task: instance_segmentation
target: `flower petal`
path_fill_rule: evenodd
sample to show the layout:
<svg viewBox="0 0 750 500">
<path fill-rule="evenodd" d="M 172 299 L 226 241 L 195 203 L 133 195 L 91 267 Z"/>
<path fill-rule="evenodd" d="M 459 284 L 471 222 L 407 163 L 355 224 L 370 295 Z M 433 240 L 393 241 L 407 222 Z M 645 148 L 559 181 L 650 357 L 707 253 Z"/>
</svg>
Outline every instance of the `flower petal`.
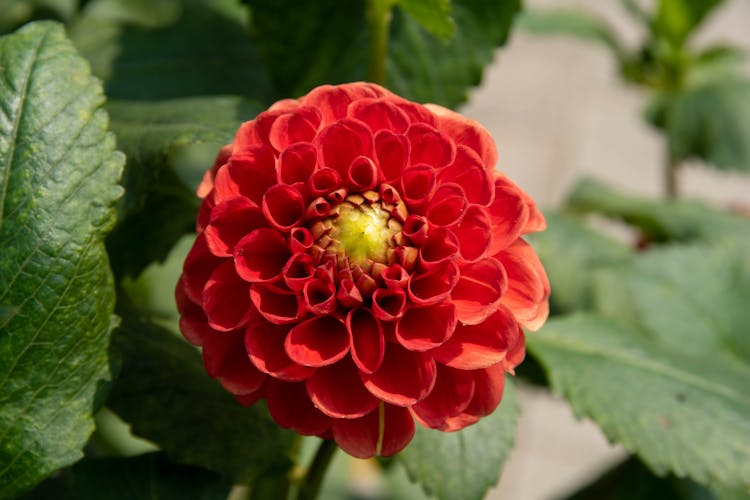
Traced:
<svg viewBox="0 0 750 500">
<path fill-rule="evenodd" d="M 409 120 L 405 113 L 387 99 L 360 99 L 351 103 L 348 108 L 348 116 L 359 120 L 367 125 L 373 133 L 383 129 L 389 130 L 398 133 L 403 133 L 407 128 L 409 124 Z"/>
<path fill-rule="evenodd" d="M 486 169 L 493 171 L 497 163 L 498 157 L 496 147 L 494 141 L 489 133 L 483 126 L 476 121 L 467 118 L 458 113 L 438 105 L 428 104 L 424 106 L 437 116 L 438 125 L 438 129 L 446 134 L 450 137 L 458 144 L 466 145 L 478 153 Z"/>
<path fill-rule="evenodd" d="M 363 417 L 351 420 L 338 419 L 333 422 L 333 435 L 339 447 L 352 456 L 363 459 L 379 455 L 385 457 L 394 455 L 401 451 L 413 438 L 415 431 L 415 427 L 412 417 L 407 409 L 385 404 Z"/>
<path fill-rule="evenodd" d="M 338 171 L 342 178 L 346 178 L 346 174 L 349 166 L 354 159 L 359 156 L 371 156 L 373 145 L 372 134 L 364 123 L 348 118 L 331 124 L 322 130 L 315 139 L 315 143 L 318 147 L 319 163 L 324 166 L 331 167 Z"/>
<path fill-rule="evenodd" d="M 485 209 L 476 205 L 470 205 L 467 210 L 461 222 L 452 229 L 459 241 L 459 252 L 462 260 L 468 262 L 474 262 L 485 256 L 489 250 L 492 240 L 492 225 L 491 220 Z"/>
<path fill-rule="evenodd" d="M 456 152 L 456 156 L 452 164 L 447 167 L 440 172 L 438 179 L 439 183 L 456 183 L 462 187 L 469 202 L 475 204 L 485 206 L 489 205 L 492 200 L 493 192 L 493 178 L 491 172 L 485 169 L 481 159 L 475 151 L 463 145 L 459 145 Z"/>
<path fill-rule="evenodd" d="M 410 406 L 425 398 L 430 392 L 435 384 L 436 370 L 435 363 L 431 356 L 418 352 L 410 351 L 397 344 L 389 343 L 386 347 L 384 358 L 380 368 L 373 374 L 359 373 L 366 388 L 379 399 L 398 406 Z"/>
<path fill-rule="evenodd" d="M 548 299 L 550 292 L 550 286 L 544 269 L 534 249 L 527 243 L 519 238 L 515 243 L 495 256 L 506 270 L 508 278 L 508 288 L 502 299 L 502 303 L 512 310 L 518 321 L 521 325 L 533 331 L 541 327 L 546 320 L 549 312 Z"/>
<path fill-rule="evenodd" d="M 287 354 L 285 348 L 285 343 L 290 327 L 277 325 L 264 321 L 259 321 L 251 324 L 245 332 L 245 348 L 253 364 L 261 371 L 279 379 L 290 381 L 298 381 L 306 379 L 314 372 L 313 368 L 300 365 L 294 362 Z"/>
<path fill-rule="evenodd" d="M 436 384 L 428 397 L 413 406 L 412 411 L 419 421 L 427 427 L 440 429 L 448 418 L 457 416 L 468 407 L 474 396 L 475 390 L 475 381 L 472 372 L 465 370 L 460 370 L 438 364 Z"/>
<path fill-rule="evenodd" d="M 450 183 L 441 185 L 437 188 L 430 202 L 426 213 L 426 217 L 430 223 L 436 226 L 451 226 L 459 222 L 467 209 L 468 205 L 463 189 L 457 184 Z"/>
<path fill-rule="evenodd" d="M 423 307 L 414 307 L 407 309 L 404 315 L 397 323 L 395 332 L 398 342 L 407 349 L 415 351 L 426 351 L 442 344 L 450 338 L 457 325 L 456 308 L 452 303 L 447 302 L 431 306 Z"/>
<path fill-rule="evenodd" d="M 243 279 L 249 282 L 264 282 L 277 280 L 290 256 L 285 239 L 276 229 L 268 228 L 260 228 L 253 231 L 239 241 L 235 248 L 234 255 L 234 262 L 237 273 Z"/>
<path fill-rule="evenodd" d="M 445 228 L 438 227 L 429 231 L 419 251 L 420 263 L 424 269 L 428 269 L 433 266 L 454 259 L 459 249 L 459 243 L 457 238 L 453 232 Z"/>
<path fill-rule="evenodd" d="M 254 283 L 250 290 L 250 298 L 260 314 L 273 324 L 287 324 L 297 322 L 305 313 L 304 308 L 299 304 L 296 296 L 293 292 L 278 285 L 262 283 Z"/>
<path fill-rule="evenodd" d="M 476 324 L 481 322 L 495 311 L 498 307 L 508 286 L 508 277 L 502 265 L 495 258 L 486 258 L 476 262 L 464 264 L 460 268 L 460 278 L 451 293 L 451 298 L 457 308 L 459 321 L 465 324 Z"/>
<path fill-rule="evenodd" d="M 373 293 L 372 300 L 372 306 L 375 317 L 382 321 L 392 321 L 400 318 L 403 314 L 406 304 L 406 294 L 402 289 L 396 288 L 391 288 L 387 289 L 379 288 Z"/>
<path fill-rule="evenodd" d="M 260 388 L 266 378 L 266 374 L 262 373 L 251 363 L 244 346 L 244 336 L 238 332 L 218 333 L 209 337 L 203 345 L 203 353 L 204 363 L 207 373 L 218 380 L 226 390 L 235 395 L 246 395 L 254 392 Z"/>
<path fill-rule="evenodd" d="M 463 325 L 459 323 L 450 339 L 439 347 L 430 352 L 438 362 L 457 369 L 472 370 L 489 367 L 504 360 L 509 348 L 509 340 L 517 338 L 517 323 L 512 314 L 509 310 L 501 306 L 497 311 L 483 322 L 476 325 Z"/>
<path fill-rule="evenodd" d="M 436 183 L 436 175 L 434 169 L 428 165 L 416 165 L 408 168 L 403 172 L 400 180 L 401 184 L 401 194 L 403 199 L 410 211 L 414 212 L 421 211 L 428 203 L 434 191 Z"/>
<path fill-rule="evenodd" d="M 205 234 L 201 233 L 197 237 L 193 245 L 186 258 L 183 268 L 183 273 L 181 278 L 184 284 L 184 289 L 187 296 L 194 302 L 201 303 L 203 290 L 208 279 L 217 266 L 226 260 L 217 257 L 210 252 L 207 243 Z"/>
<path fill-rule="evenodd" d="M 178 282 L 175 292 L 176 305 L 180 315 L 179 325 L 184 337 L 193 345 L 200 346 L 204 343 L 206 338 L 211 335 L 217 332 L 208 326 L 208 321 L 200 305 L 189 299 L 185 290 L 184 275 Z"/>
<path fill-rule="evenodd" d="M 335 170 L 328 167 L 323 167 L 323 168 L 316 170 L 309 179 L 308 184 L 310 191 L 314 196 L 325 196 L 337 189 L 342 185 L 342 176 Z"/>
<path fill-rule="evenodd" d="M 297 363 L 304 366 L 319 367 L 333 364 L 345 356 L 349 352 L 350 341 L 347 329 L 343 322 L 331 316 L 319 316 L 307 320 L 295 326 L 286 337 L 285 346 L 286 351 L 290 358 Z"/>
<path fill-rule="evenodd" d="M 404 168 L 406 168 L 409 152 L 409 146 L 408 139 L 403 135 L 395 134 L 387 130 L 382 130 L 374 135 L 374 141 L 375 152 L 384 182 L 391 182 L 399 179 Z"/>
<path fill-rule="evenodd" d="M 315 406 L 324 413 L 335 418 L 357 418 L 367 414 L 378 406 L 379 400 L 369 392 L 365 388 L 359 377 L 357 368 L 350 358 L 346 357 L 337 363 L 317 369 L 315 373 L 306 381 L 307 391 Z"/>
<path fill-rule="evenodd" d="M 438 169 L 446 166 L 453 162 L 456 154 L 456 147 L 454 142 L 447 136 L 436 129 L 424 123 L 416 123 L 410 126 L 406 134 L 410 144 L 410 165 L 422 164 L 426 164 Z"/>
<path fill-rule="evenodd" d="M 352 359 L 362 373 L 374 373 L 380 366 L 384 357 L 385 341 L 381 324 L 369 309 L 363 308 L 349 310 L 346 320 L 346 325 L 350 340 Z"/>
<path fill-rule="evenodd" d="M 276 183 L 277 175 L 275 165 L 276 160 L 273 152 L 270 147 L 263 146 L 252 148 L 240 154 L 233 154 L 227 166 L 218 170 L 215 180 L 214 193 L 217 205 L 226 199 L 243 196 L 260 205 L 264 194 L 270 187 Z"/>
<path fill-rule="evenodd" d="M 205 229 L 206 241 L 211 252 L 220 257 L 227 257 L 232 255 L 236 244 L 246 235 L 255 229 L 267 226 L 266 221 L 260 209 L 255 203 L 244 197 L 229 198 L 212 209 L 209 222 Z"/>
<path fill-rule="evenodd" d="M 216 268 L 207 281 L 202 294 L 202 304 L 210 326 L 215 330 L 228 331 L 240 328 L 247 324 L 255 311 L 250 299 L 249 284 L 242 280 L 235 271 L 233 262 L 226 261 Z"/>
<path fill-rule="evenodd" d="M 287 232 L 293 227 L 298 225 L 302 222 L 305 212 L 304 199 L 297 189 L 291 186 L 283 184 L 279 184 L 268 189 L 263 197 L 262 204 L 262 210 L 268 221 L 271 225 L 282 231 Z"/>
<path fill-rule="evenodd" d="M 309 436 L 322 434 L 332 427 L 333 420 L 315 407 L 309 397 L 304 383 L 294 383 L 269 380 L 267 387 L 267 402 L 269 411 L 276 422 L 283 428 L 292 429 L 300 434 Z"/>
<path fill-rule="evenodd" d="M 293 111 L 279 116 L 274 122 L 269 131 L 269 143 L 279 152 L 283 151 L 292 144 L 303 142 L 307 142 L 313 139 L 320 123 L 320 112 L 312 107 L 300 107 Z"/>
<path fill-rule="evenodd" d="M 279 157 L 279 164 L 278 179 L 280 183 L 292 185 L 299 182 L 306 183 L 315 170 L 317 159 L 317 151 L 311 143 L 297 143 L 283 150 Z"/>
<path fill-rule="evenodd" d="M 521 236 L 523 230 L 526 226 L 529 218 L 529 209 L 522 196 L 519 188 L 506 177 L 496 173 L 495 180 L 495 197 L 489 211 L 492 222 L 492 241 L 490 253 L 494 254 L 508 247 Z"/>
<path fill-rule="evenodd" d="M 433 267 L 425 272 L 415 273 L 411 275 L 407 288 L 409 297 L 415 304 L 424 306 L 438 303 L 443 301 L 449 297 L 459 278 L 459 272 L 457 264 L 451 261 L 446 262 Z"/>
</svg>

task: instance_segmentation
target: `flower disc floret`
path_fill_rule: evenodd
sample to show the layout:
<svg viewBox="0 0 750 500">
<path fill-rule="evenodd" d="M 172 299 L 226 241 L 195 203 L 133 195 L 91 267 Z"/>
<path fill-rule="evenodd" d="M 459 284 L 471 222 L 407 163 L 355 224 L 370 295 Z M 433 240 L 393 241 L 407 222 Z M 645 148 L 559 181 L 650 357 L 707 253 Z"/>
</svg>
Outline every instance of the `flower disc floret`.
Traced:
<svg viewBox="0 0 750 500">
<path fill-rule="evenodd" d="M 479 124 L 442 107 L 409 102 L 374 84 L 357 83 L 319 87 L 297 100 L 283 100 L 240 127 L 233 143 L 223 148 L 197 190 L 203 201 L 197 221 L 197 238 L 186 259 L 176 294 L 185 339 L 201 347 L 207 372 L 246 406 L 264 398 L 277 424 L 303 434 L 333 439 L 347 452 L 358 457 L 395 454 L 410 442 L 417 424 L 445 431 L 459 430 L 494 411 L 502 397 L 504 376 L 524 359 L 524 327 L 533 331 L 542 325 L 548 314 L 549 283 L 534 250 L 522 239 L 523 234 L 544 229 L 545 220 L 533 201 L 504 175 L 494 170 L 498 158 L 493 140 Z"/>
</svg>

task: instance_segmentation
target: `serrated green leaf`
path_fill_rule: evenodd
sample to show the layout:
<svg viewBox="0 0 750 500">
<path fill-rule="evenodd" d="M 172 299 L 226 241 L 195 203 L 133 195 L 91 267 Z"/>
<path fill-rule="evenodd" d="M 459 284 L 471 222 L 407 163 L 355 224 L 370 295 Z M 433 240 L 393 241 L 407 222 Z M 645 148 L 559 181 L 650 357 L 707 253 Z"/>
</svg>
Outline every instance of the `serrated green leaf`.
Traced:
<svg viewBox="0 0 750 500">
<path fill-rule="evenodd" d="M 662 343 L 673 349 L 696 355 L 710 356 L 716 354 L 740 358 L 750 365 L 750 339 L 747 334 L 750 329 L 750 311 L 747 307 L 747 301 L 750 296 L 750 262 L 734 249 L 724 246 L 670 246 L 654 249 L 633 260 L 633 266 L 611 270 L 613 277 L 596 288 L 595 296 L 599 302 L 599 310 L 628 319 L 650 333 Z M 609 307 L 602 307 L 608 300 Z"/>
<path fill-rule="evenodd" d="M 57 469 L 81 458 L 81 450 L 93 428 L 93 414 L 109 381 L 108 344 L 113 324 L 114 290 L 103 240 L 115 221 L 113 205 L 122 192 L 117 184 L 125 158 L 114 149 L 114 138 L 107 130 L 107 115 L 101 107 L 104 99 L 100 85 L 57 23 L 31 23 L 16 33 L 0 39 L 0 249 L 0 303 L 12 311 L 0 321 L 0 498 L 15 496 Z"/>
<path fill-rule="evenodd" d="M 226 500 L 232 484 L 219 474 L 195 467 L 171 464 L 164 453 L 149 453 L 131 457 L 86 459 L 63 471 L 58 476 L 41 484 L 38 488 L 25 498 L 29 500 L 98 500 L 106 496 L 107 500 L 182 500 L 188 498 L 192 500 Z"/>
<path fill-rule="evenodd" d="M 245 8 L 233 0 L 183 0 L 181 13 L 174 23 L 156 29 L 152 29 L 108 16 L 97 17 L 96 0 L 87 13 L 70 27 L 71 38 L 84 56 L 91 62 L 94 73 L 105 81 L 105 89 L 109 98 L 124 99 L 161 99 L 205 95 L 240 95 L 256 99 L 265 104 L 277 99 L 247 33 Z M 130 0 L 119 0 L 126 8 Z M 116 0 L 106 0 L 109 5 Z"/>
<path fill-rule="evenodd" d="M 456 27 L 451 16 L 451 0 L 396 0 L 397 4 L 431 33 L 443 39 L 449 39 L 454 35 Z"/>
<path fill-rule="evenodd" d="M 550 320 L 542 330 L 527 337 L 528 348 L 548 370 L 553 389 L 566 397 L 578 415 L 591 417 L 610 439 L 622 443 L 626 449 L 636 452 L 645 463 L 659 475 L 671 470 L 679 477 L 687 476 L 702 484 L 720 484 L 732 487 L 750 488 L 750 389 L 746 383 L 750 378 L 750 366 L 719 354 L 693 356 L 669 349 L 631 327 L 592 315 L 578 315 L 566 318 Z"/>
<path fill-rule="evenodd" d="M 629 248 L 590 229 L 579 219 L 560 213 L 546 212 L 548 227 L 544 232 L 532 235 L 529 239 L 533 244 L 544 266 L 551 283 L 551 307 L 554 312 L 563 312 L 589 308 L 593 303 L 593 272 L 604 267 L 625 265 L 630 260 L 632 252 Z"/>
<path fill-rule="evenodd" d="M 500 475 L 500 470 L 513 444 L 520 410 L 515 389 L 511 381 L 506 378 L 503 399 L 500 405 L 492 415 L 482 418 L 478 423 L 456 432 L 446 433 L 417 426 L 417 431 L 412 441 L 396 458 L 405 468 L 411 480 L 420 484 L 427 494 L 439 499 L 481 499 L 491 487 L 497 483 Z"/>
<path fill-rule="evenodd" d="M 707 243 L 740 244 L 750 248 L 750 222 L 747 218 L 714 208 L 698 201 L 686 200 L 661 201 L 625 194 L 593 179 L 582 179 L 572 190 L 566 203 L 568 207 L 578 211 L 595 212 L 621 219 L 638 227 L 652 241 L 667 241 L 676 240 L 682 242 L 702 241 Z"/>
<path fill-rule="evenodd" d="M 281 92 L 287 95 L 300 95 L 323 83 L 340 83 L 365 79 L 367 75 L 367 35 L 364 1 L 347 2 L 303 0 L 247 0 L 252 9 L 254 39 Z M 514 17 L 520 7 L 520 0 L 504 0 L 500 2 L 487 2 L 483 0 L 453 0 L 451 13 L 457 30 L 450 42 L 439 38 L 429 32 L 416 20 L 399 9 L 394 9 L 386 65 L 387 73 L 386 86 L 403 97 L 423 102 L 431 102 L 453 107 L 466 100 L 468 90 L 480 82 L 484 66 L 492 61 L 495 49 L 505 43 Z M 290 24 L 298 29 L 283 29 Z"/>
<path fill-rule="evenodd" d="M 255 117 L 261 110 L 259 105 L 239 97 L 197 97 L 159 101 L 112 101 L 107 105 L 112 121 L 112 129 L 117 135 L 119 147 L 127 154 L 128 160 L 123 178 L 126 194 L 119 204 L 120 221 L 108 240 L 108 246 L 116 276 L 136 275 L 150 262 L 163 259 L 179 237 L 193 229 L 200 200 L 195 196 L 195 185 L 186 185 L 185 179 L 199 179 L 211 165 L 221 146 L 231 142 L 240 124 Z M 184 162 L 176 162 L 175 153 L 187 146 L 202 143 L 213 145 L 195 171 L 183 172 Z"/>
<path fill-rule="evenodd" d="M 132 426 L 133 433 L 159 445 L 174 462 L 199 466 L 225 474 L 240 482 L 251 481 L 274 463 L 285 458 L 294 435 L 278 427 L 262 405 L 257 404 L 249 408 L 243 407 L 215 381 L 206 375 L 199 352 L 174 334 L 151 323 L 133 310 L 127 310 L 123 315 L 123 324 L 113 337 L 113 345 L 122 358 L 122 369 L 108 400 L 108 406 Z"/>
<path fill-rule="evenodd" d="M 526 10 L 519 15 L 518 22 L 519 27 L 535 34 L 544 35 L 566 35 L 600 43 L 614 51 L 619 57 L 622 53 L 622 48 L 616 36 L 610 26 L 601 19 L 582 11 L 558 9 L 560 10 Z"/>
</svg>

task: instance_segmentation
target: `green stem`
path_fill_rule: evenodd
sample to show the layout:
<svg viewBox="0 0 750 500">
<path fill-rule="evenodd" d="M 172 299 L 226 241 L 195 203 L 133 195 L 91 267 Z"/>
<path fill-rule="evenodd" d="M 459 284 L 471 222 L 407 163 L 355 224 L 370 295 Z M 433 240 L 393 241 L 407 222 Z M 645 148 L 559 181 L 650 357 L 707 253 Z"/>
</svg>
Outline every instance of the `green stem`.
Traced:
<svg viewBox="0 0 750 500">
<path fill-rule="evenodd" d="M 386 61 L 388 48 L 389 30 L 393 0 L 368 0 L 367 7 L 367 21 L 369 40 L 368 81 L 384 85 L 386 77 Z"/>
<path fill-rule="evenodd" d="M 678 158 L 673 155 L 670 151 L 667 151 L 664 167 L 664 181 L 665 195 L 666 199 L 671 200 L 677 199 L 679 196 L 678 181 L 678 174 L 680 166 L 680 162 Z"/>
<path fill-rule="evenodd" d="M 316 500 L 323 481 L 326 471 L 337 448 L 335 441 L 331 440 L 323 440 L 317 451 L 312 463 L 309 468 L 299 488 L 297 496 L 297 500 Z"/>
</svg>

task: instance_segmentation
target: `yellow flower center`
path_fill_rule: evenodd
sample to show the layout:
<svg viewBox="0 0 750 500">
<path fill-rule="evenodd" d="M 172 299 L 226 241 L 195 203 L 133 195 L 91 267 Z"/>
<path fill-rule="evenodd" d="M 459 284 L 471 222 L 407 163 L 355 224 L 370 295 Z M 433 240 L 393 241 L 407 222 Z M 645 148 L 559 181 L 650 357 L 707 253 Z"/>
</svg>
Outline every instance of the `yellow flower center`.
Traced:
<svg viewBox="0 0 750 500">
<path fill-rule="evenodd" d="M 376 262 L 385 262 L 387 258 L 387 251 L 392 245 L 392 238 L 394 233 L 388 224 L 389 216 L 380 206 L 365 204 L 358 206 L 343 204 L 335 224 L 338 229 L 336 238 L 339 244 L 338 250 L 346 255 L 352 264 L 362 264 L 369 260 Z"/>
</svg>

